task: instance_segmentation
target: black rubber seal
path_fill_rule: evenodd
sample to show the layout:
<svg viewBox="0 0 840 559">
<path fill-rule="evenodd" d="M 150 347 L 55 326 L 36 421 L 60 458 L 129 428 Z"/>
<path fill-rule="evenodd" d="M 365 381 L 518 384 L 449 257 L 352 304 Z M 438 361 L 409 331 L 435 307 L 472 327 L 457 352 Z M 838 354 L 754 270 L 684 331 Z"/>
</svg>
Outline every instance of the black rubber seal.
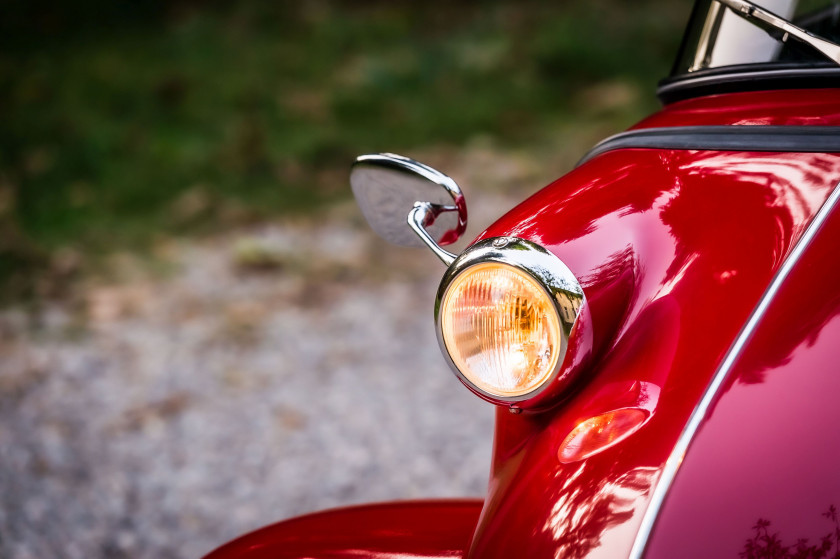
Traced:
<svg viewBox="0 0 840 559">
<path fill-rule="evenodd" d="M 690 150 L 765 152 L 830 153 L 840 152 L 840 126 L 789 126 L 767 125 L 725 125 L 723 126 L 683 126 L 641 129 L 624 132 L 610 137 L 600 142 L 587 152 L 577 165 L 578 166 L 601 154 L 615 150 L 632 148 Z"/>
<path fill-rule="evenodd" d="M 840 88 L 840 67 L 834 64 L 828 65 L 819 63 L 806 66 L 799 64 L 778 64 L 758 68 L 754 65 L 742 65 L 701 71 L 663 80 L 658 84 L 657 97 L 665 105 L 686 99 L 708 95 L 739 92 L 791 89 Z"/>
</svg>

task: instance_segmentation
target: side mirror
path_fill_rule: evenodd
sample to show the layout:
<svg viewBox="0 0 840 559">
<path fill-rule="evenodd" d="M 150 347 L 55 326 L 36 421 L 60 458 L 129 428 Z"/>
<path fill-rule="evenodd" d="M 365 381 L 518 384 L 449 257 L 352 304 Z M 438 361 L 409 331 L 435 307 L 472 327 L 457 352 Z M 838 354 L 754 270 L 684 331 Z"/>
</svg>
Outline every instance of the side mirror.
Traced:
<svg viewBox="0 0 840 559">
<path fill-rule="evenodd" d="M 374 231 L 389 242 L 403 246 L 428 246 L 447 266 L 454 261 L 455 255 L 444 250 L 440 247 L 454 242 L 464 233 L 467 222 L 467 213 L 465 200 L 460 188 L 450 177 L 416 161 L 394 154 L 383 153 L 358 156 L 352 167 L 350 178 L 352 190 L 364 216 Z"/>
</svg>

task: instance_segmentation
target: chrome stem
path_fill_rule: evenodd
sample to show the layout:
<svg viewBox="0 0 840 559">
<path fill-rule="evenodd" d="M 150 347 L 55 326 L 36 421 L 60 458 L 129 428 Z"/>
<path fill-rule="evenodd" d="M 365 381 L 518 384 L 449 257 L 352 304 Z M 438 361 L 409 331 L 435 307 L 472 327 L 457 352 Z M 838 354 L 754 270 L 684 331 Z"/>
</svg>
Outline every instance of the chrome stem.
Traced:
<svg viewBox="0 0 840 559">
<path fill-rule="evenodd" d="M 440 211 L 447 211 L 449 208 L 437 206 L 427 202 L 416 202 L 414 206 L 410 211 L 407 217 L 407 224 L 415 233 L 434 253 L 447 266 L 451 265 L 457 256 L 441 248 L 424 228 L 433 223 Z"/>
</svg>

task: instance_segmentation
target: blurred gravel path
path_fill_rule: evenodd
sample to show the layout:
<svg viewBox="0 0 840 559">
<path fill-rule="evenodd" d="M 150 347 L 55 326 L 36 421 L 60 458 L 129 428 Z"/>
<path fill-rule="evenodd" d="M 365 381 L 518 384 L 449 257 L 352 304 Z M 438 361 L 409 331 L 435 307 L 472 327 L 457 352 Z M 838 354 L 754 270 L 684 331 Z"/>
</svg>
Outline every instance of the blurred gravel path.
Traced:
<svg viewBox="0 0 840 559">
<path fill-rule="evenodd" d="M 316 509 L 374 500 L 483 495 L 488 475 L 493 408 L 471 395 L 447 369 L 435 339 L 432 316 L 433 295 L 444 267 L 427 251 L 394 248 L 375 238 L 351 205 L 317 221 L 286 223 L 208 241 L 171 243 L 166 254 L 176 271 L 167 278 L 87 287 L 80 303 L 48 303 L 37 318 L 12 309 L 0 315 L 0 558 L 198 557 L 231 538 L 268 523 Z M 512 203 L 497 193 L 471 203 L 473 227 L 484 226 Z M 505 178 L 504 170 L 472 166 Z M 528 173 L 515 166 L 514 178 Z"/>
</svg>

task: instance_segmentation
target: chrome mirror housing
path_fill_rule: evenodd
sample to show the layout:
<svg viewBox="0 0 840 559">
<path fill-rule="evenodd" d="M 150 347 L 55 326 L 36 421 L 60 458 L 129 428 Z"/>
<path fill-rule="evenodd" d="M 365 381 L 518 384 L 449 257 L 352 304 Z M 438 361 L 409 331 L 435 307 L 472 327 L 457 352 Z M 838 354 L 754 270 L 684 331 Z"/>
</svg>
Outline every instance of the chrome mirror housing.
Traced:
<svg viewBox="0 0 840 559">
<path fill-rule="evenodd" d="M 432 168 L 406 157 L 387 153 L 358 156 L 351 169 L 350 182 L 356 200 L 364 216 L 374 231 L 389 242 L 403 246 L 428 246 L 447 266 L 454 261 L 455 255 L 444 250 L 440 247 L 454 242 L 464 233 L 467 221 L 466 203 L 460 188 L 450 177 Z"/>
</svg>

